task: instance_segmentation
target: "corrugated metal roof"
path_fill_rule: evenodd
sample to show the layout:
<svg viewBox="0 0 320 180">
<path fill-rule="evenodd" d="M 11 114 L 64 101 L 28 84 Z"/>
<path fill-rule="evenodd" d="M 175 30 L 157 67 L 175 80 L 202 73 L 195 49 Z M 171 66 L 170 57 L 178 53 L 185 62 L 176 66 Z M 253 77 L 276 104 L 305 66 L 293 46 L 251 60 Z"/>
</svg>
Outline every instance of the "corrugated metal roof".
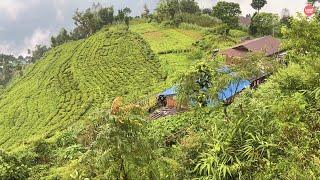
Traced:
<svg viewBox="0 0 320 180">
<path fill-rule="evenodd" d="M 248 51 L 253 52 L 265 52 L 267 57 L 268 56 L 278 53 L 279 51 L 280 53 L 280 48 L 281 42 L 280 40 L 271 36 L 267 36 L 263 37 L 246 41 L 233 47 L 222 52 L 222 54 L 228 55 L 228 56 L 232 57 L 236 56 L 237 57 L 243 57 Z"/>
</svg>

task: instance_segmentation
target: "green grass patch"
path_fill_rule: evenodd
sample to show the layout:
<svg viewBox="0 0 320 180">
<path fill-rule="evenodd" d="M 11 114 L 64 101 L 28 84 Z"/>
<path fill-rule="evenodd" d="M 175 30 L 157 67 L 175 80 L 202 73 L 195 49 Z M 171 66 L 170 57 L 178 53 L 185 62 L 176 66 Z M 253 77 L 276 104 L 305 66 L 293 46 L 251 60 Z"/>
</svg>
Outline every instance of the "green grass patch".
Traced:
<svg viewBox="0 0 320 180">
<path fill-rule="evenodd" d="M 162 27 L 156 24 L 150 23 L 146 23 L 142 24 L 135 24 L 130 27 L 130 29 L 134 32 L 139 33 L 150 45 L 152 50 L 156 53 L 157 53 L 170 50 L 178 50 L 191 48 L 193 43 L 199 39 L 200 39 L 202 35 L 202 31 L 193 30 L 178 28 L 168 28 Z"/>
</svg>

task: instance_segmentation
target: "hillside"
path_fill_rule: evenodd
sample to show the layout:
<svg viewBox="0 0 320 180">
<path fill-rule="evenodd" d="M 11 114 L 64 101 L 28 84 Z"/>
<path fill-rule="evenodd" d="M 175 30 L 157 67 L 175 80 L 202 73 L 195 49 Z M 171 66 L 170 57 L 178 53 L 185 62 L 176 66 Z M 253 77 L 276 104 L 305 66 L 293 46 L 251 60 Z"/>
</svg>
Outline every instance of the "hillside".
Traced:
<svg viewBox="0 0 320 180">
<path fill-rule="evenodd" d="M 0 95 L 0 106 L 1 110 L 0 117 L 0 148 L 11 149 L 18 146 L 20 147 L 40 138 L 49 138 L 54 137 L 60 132 L 76 124 L 79 126 L 86 118 L 90 111 L 100 108 L 104 102 L 109 102 L 118 96 L 124 96 L 126 100 L 132 100 L 136 96 L 140 97 L 152 92 L 152 87 L 160 80 L 160 74 L 159 70 L 160 64 L 158 60 L 153 54 L 148 44 L 137 34 L 120 30 L 115 31 L 103 30 L 85 40 L 82 40 L 66 44 L 53 49 L 40 61 L 28 70 L 27 75 L 17 80 Z"/>
</svg>

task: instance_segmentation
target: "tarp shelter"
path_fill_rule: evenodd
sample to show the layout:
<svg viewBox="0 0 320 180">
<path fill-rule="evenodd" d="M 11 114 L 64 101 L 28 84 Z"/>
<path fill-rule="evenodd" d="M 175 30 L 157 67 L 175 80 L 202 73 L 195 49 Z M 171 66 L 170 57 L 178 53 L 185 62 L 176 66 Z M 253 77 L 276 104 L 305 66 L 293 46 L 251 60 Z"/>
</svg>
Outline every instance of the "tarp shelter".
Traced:
<svg viewBox="0 0 320 180">
<path fill-rule="evenodd" d="M 251 82 L 247 80 L 238 80 L 240 81 L 230 83 L 226 88 L 220 91 L 218 95 L 218 99 L 222 101 L 227 101 L 234 96 L 242 91 L 248 87 L 250 87 Z"/>
<path fill-rule="evenodd" d="M 159 94 L 159 96 L 164 96 L 165 97 L 178 95 L 177 94 L 178 89 L 177 86 L 174 86 L 166 90 Z"/>
</svg>

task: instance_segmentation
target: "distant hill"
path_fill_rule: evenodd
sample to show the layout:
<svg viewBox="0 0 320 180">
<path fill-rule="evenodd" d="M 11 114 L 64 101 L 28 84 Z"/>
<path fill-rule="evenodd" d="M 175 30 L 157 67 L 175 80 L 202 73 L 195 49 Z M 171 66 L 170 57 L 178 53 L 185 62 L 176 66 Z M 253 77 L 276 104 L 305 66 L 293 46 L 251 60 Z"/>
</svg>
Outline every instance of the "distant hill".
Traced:
<svg viewBox="0 0 320 180">
<path fill-rule="evenodd" d="M 82 122 L 87 119 L 89 112 L 101 107 L 104 102 L 112 101 L 116 96 L 124 96 L 125 99 L 132 100 L 136 97 L 141 97 L 151 92 L 152 87 L 158 83 L 160 79 L 160 63 L 151 50 L 149 46 L 138 34 L 122 30 L 109 30 L 105 29 L 87 39 L 69 43 L 55 48 L 48 52 L 43 59 L 30 68 L 28 73 L 23 77 L 17 80 L 0 95 L 0 148 L 11 149 L 15 147 L 20 147 L 29 142 L 43 137 L 48 138 L 53 137 L 58 133 L 77 123 Z"/>
</svg>

